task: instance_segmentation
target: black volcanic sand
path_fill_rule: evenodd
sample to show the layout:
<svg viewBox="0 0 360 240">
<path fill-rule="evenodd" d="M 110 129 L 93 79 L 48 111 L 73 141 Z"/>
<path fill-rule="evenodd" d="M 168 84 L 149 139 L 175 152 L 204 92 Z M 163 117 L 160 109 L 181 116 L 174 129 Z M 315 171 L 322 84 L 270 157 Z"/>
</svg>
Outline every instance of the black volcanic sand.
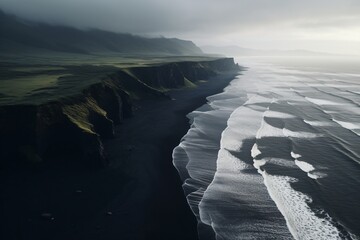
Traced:
<svg viewBox="0 0 360 240">
<path fill-rule="evenodd" d="M 197 225 L 196 220 L 189 208 L 182 190 L 180 178 L 172 164 L 172 151 L 190 127 L 186 115 L 206 102 L 206 97 L 220 92 L 236 76 L 230 74 L 213 78 L 192 89 L 175 90 L 169 93 L 173 100 L 149 100 L 136 103 L 138 107 L 133 117 L 127 119 L 117 128 L 116 137 L 105 142 L 104 147 L 108 153 L 109 167 L 101 169 L 89 169 L 84 162 L 80 162 L 75 158 L 60 159 L 47 165 L 19 167 L 15 169 L 0 169 L 0 239 L 8 240 L 15 239 L 57 239 L 62 240 L 99 239 L 184 239 L 188 240 L 197 239 Z"/>
</svg>

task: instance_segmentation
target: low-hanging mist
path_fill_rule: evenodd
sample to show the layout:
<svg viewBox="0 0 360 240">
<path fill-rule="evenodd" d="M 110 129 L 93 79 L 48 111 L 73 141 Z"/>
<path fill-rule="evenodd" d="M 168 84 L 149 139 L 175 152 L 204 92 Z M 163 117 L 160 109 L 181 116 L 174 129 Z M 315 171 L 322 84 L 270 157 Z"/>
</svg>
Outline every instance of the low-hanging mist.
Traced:
<svg viewBox="0 0 360 240">
<path fill-rule="evenodd" d="M 171 1 L 159 0 L 118 1 L 114 0 L 97 1 L 93 0 L 58 1 L 40 0 L 1 0 L 0 7 L 6 11 L 33 20 L 74 26 L 82 28 L 98 28 L 118 32 L 124 32 L 156 36 L 162 35 L 179 37 L 192 40 L 201 45 L 241 45 L 245 47 L 268 49 L 278 48 L 283 49 L 303 49 L 339 53 L 360 53 L 360 23 L 359 18 L 360 2 L 355 0 L 344 0 L 292 1 L 274 0 L 270 1 L 258 0 L 254 1 L 246 0 L 228 0 L 224 1 L 206 0 L 193 1 L 187 0 L 175 0 Z"/>
</svg>

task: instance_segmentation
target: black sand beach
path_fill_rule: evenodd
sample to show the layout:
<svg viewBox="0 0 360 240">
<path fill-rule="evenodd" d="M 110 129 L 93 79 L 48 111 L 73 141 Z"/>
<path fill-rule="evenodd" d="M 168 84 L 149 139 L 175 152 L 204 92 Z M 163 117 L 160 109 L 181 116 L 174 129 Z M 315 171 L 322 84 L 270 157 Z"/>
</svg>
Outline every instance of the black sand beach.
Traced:
<svg viewBox="0 0 360 240">
<path fill-rule="evenodd" d="M 171 91 L 170 95 L 173 100 L 148 100 L 136 103 L 138 107 L 133 116 L 117 127 L 115 138 L 105 142 L 104 147 L 108 154 L 109 166 L 102 169 L 90 169 L 70 158 L 66 164 L 46 166 L 0 171 L 1 202 L 0 239 L 197 239 L 196 220 L 188 206 L 181 187 L 181 181 L 172 163 L 172 151 L 189 128 L 186 114 L 205 103 L 207 96 L 220 92 L 233 78 L 236 74 L 229 74 L 210 79 L 206 82 L 200 83 L 198 87 Z"/>
</svg>

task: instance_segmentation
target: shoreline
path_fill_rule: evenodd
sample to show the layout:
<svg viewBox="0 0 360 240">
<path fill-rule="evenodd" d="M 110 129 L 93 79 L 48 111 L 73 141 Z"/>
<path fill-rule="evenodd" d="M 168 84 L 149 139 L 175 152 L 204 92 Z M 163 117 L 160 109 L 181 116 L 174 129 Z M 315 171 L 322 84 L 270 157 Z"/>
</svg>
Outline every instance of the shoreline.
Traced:
<svg viewBox="0 0 360 240">
<path fill-rule="evenodd" d="M 122 124 L 116 127 L 115 138 L 103 141 L 105 149 L 108 153 L 109 167 L 99 170 L 84 170 L 82 165 L 75 169 L 65 164 L 62 168 L 45 169 L 37 168 L 19 170 L 16 174 L 1 175 L 2 191 L 5 197 L 2 205 L 7 207 L 1 210 L 4 214 L 1 220 L 1 235 L 6 239 L 119 239 L 191 239 L 197 239 L 197 222 L 188 205 L 182 189 L 180 178 L 175 168 L 172 164 L 172 152 L 190 127 L 185 115 L 206 103 L 206 97 L 221 92 L 237 74 L 221 75 L 210 79 L 195 88 L 180 89 L 169 92 L 170 96 L 176 100 L 145 100 L 137 103 L 139 109 L 134 112 L 134 116 L 125 120 Z M 47 219 L 40 213 L 51 213 L 54 219 Z"/>
<path fill-rule="evenodd" d="M 143 188 L 133 189 L 136 193 L 132 199 L 137 199 L 137 197 L 144 197 L 144 193 L 149 195 L 150 200 L 146 216 L 140 211 L 136 212 L 144 218 L 144 224 L 148 229 L 145 239 L 197 239 L 197 221 L 188 204 L 182 188 L 182 183 L 179 175 L 172 162 L 172 154 L 173 150 L 179 143 L 190 127 L 188 119 L 186 115 L 201 106 L 207 102 L 206 97 L 221 92 L 237 74 L 231 74 L 227 76 L 223 75 L 209 79 L 206 83 L 199 83 L 199 87 L 192 89 L 190 88 L 170 91 L 169 94 L 174 100 L 170 101 L 166 100 L 159 101 L 155 100 L 148 100 L 142 103 L 140 109 L 136 111 L 133 118 L 127 120 L 117 128 L 117 133 L 121 133 L 121 138 L 105 143 L 105 148 L 111 153 L 116 153 L 120 156 L 123 152 L 117 150 L 117 141 L 121 142 L 126 140 L 130 144 L 132 149 L 129 158 L 132 160 L 139 160 L 136 171 L 140 171 L 137 176 L 139 183 Z M 117 159 L 115 155 L 110 154 L 113 159 Z M 144 134 L 143 129 L 147 129 L 146 134 Z M 134 235 L 132 239 L 137 239 Z"/>
</svg>

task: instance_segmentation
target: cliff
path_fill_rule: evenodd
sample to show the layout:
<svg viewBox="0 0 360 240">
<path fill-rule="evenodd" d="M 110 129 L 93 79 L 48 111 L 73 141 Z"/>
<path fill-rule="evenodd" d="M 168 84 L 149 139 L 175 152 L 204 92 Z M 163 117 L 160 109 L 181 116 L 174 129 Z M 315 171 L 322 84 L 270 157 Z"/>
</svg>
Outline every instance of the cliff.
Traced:
<svg viewBox="0 0 360 240">
<path fill-rule="evenodd" d="M 123 119 L 131 116 L 134 109 L 134 102 L 144 99 L 167 99 L 166 90 L 188 86 L 194 86 L 198 80 L 203 80 L 226 71 L 235 71 L 239 68 L 230 57 L 216 60 L 189 62 L 177 62 L 146 66 L 140 66 L 118 69 L 97 82 L 85 87 L 82 91 L 77 94 L 38 104 L 25 103 L 0 106 L 0 152 L 1 166 L 8 165 L 15 165 L 19 163 L 31 163 L 55 161 L 65 155 L 76 155 L 89 165 L 98 166 L 106 165 L 106 155 L 103 147 L 102 140 L 113 137 L 114 133 L 114 125 L 120 124 Z"/>
</svg>

